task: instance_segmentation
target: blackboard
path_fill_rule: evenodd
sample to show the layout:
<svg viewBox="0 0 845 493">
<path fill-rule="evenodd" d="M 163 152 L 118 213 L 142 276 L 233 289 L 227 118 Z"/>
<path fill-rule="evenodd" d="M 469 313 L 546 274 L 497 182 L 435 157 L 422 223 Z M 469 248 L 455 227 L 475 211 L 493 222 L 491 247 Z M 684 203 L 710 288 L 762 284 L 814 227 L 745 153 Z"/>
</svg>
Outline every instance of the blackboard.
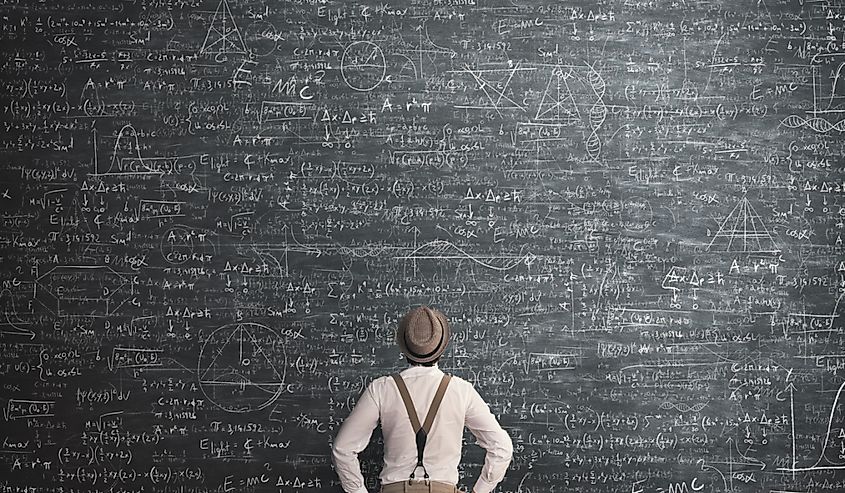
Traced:
<svg viewBox="0 0 845 493">
<path fill-rule="evenodd" d="M 683 1 L 388 0 L 384 2 L 308 0 L 1 0 L 0 116 L 0 382 L 0 492 L 118 492 L 341 491 L 329 459 L 331 439 L 368 382 L 405 365 L 392 337 L 400 316 L 423 302 L 441 308 L 451 319 L 455 338 L 440 367 L 475 384 L 516 444 L 513 464 L 497 492 L 817 492 L 845 490 L 845 327 L 843 323 L 845 204 L 845 3 L 838 0 Z M 468 436 L 460 483 L 472 484 L 484 457 Z M 377 487 L 380 444 L 377 436 L 362 461 L 371 490 Z"/>
</svg>

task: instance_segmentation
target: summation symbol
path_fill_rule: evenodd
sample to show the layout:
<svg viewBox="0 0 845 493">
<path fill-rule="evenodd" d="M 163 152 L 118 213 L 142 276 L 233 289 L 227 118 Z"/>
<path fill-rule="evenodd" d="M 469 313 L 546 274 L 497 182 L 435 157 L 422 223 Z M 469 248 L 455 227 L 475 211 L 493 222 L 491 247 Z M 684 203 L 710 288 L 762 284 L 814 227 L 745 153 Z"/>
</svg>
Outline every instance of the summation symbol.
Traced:
<svg viewBox="0 0 845 493">
<path fill-rule="evenodd" d="M 752 253 L 774 253 L 780 251 L 760 216 L 754 209 L 745 195 L 725 219 L 708 246 L 708 250 L 715 251 L 741 252 Z"/>
<path fill-rule="evenodd" d="M 285 378 L 286 356 L 281 337 L 268 327 L 257 323 L 244 322 L 222 326 L 213 332 L 204 343 L 200 352 L 198 370 L 200 388 L 206 397 L 223 410 L 234 413 L 243 413 L 262 409 L 276 401 L 285 387 Z"/>
<path fill-rule="evenodd" d="M 233 17 L 227 0 L 221 0 L 214 14 L 206 36 L 200 51 L 201 54 L 243 54 L 247 53 L 247 49 L 238 27 Z"/>
</svg>

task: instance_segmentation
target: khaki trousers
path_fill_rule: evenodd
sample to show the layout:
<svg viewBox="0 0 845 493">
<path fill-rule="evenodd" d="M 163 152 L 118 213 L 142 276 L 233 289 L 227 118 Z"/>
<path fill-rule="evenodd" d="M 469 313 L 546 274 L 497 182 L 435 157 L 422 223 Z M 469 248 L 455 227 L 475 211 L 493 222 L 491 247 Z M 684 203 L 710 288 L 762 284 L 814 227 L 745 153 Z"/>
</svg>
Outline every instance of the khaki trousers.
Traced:
<svg viewBox="0 0 845 493">
<path fill-rule="evenodd" d="M 410 480 L 408 481 L 399 482 L 382 485 L 381 493 L 461 493 L 454 484 L 436 481 L 416 480 Z"/>
</svg>

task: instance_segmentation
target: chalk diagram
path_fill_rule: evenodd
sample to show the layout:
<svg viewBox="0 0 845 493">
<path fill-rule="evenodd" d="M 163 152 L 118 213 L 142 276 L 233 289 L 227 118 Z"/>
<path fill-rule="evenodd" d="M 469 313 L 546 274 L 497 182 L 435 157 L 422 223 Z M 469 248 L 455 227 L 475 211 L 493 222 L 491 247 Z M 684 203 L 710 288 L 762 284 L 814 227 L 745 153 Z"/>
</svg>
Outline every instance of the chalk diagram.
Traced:
<svg viewBox="0 0 845 493">
<path fill-rule="evenodd" d="M 99 160 L 98 151 L 99 142 L 96 128 L 92 129 L 94 169 L 96 176 L 128 174 L 162 174 L 162 172 L 154 170 L 151 165 L 162 158 L 144 158 L 141 153 L 141 146 L 137 131 L 131 123 L 122 126 L 115 139 L 114 145 L 108 160 L 108 167 L 104 170 L 100 169 L 101 165 Z"/>
<path fill-rule="evenodd" d="M 340 65 L 342 79 L 351 89 L 361 92 L 367 92 L 376 88 L 384 81 L 387 68 L 384 53 L 380 46 L 370 41 L 355 41 L 347 46 L 343 52 Z"/>
<path fill-rule="evenodd" d="M 518 110 L 524 113 L 528 109 L 515 101 L 513 91 L 510 84 L 518 74 L 528 71 L 535 71 L 537 68 L 521 67 L 519 62 L 507 68 L 495 69 L 472 69 L 466 64 L 463 69 L 455 72 L 470 75 L 489 102 L 481 105 L 455 105 L 454 108 L 463 109 L 495 110 L 503 118 L 502 110 Z"/>
<path fill-rule="evenodd" d="M 606 84 L 600 73 L 591 65 L 589 65 L 588 82 L 596 97 L 596 102 L 590 107 L 589 117 L 590 133 L 585 140 L 586 150 L 589 157 L 594 160 L 598 160 L 602 150 L 602 142 L 598 135 L 599 130 L 605 122 L 606 116 L 608 111 L 603 99 L 606 89 Z"/>
<path fill-rule="evenodd" d="M 818 133 L 826 133 L 834 131 L 845 132 L 845 106 L 845 56 L 840 53 L 831 53 L 827 54 L 815 54 L 811 60 L 810 65 L 812 74 L 813 96 L 813 109 L 807 112 L 808 118 L 793 114 L 783 119 L 780 123 L 789 128 L 795 128 L 806 127 Z M 825 81 L 823 64 L 829 67 L 836 67 L 829 71 L 829 78 Z M 833 61 L 828 60 L 832 57 Z"/>
<path fill-rule="evenodd" d="M 275 25 L 265 20 L 258 20 L 247 26 L 245 30 L 244 35 L 249 44 L 251 53 L 257 56 L 262 57 L 270 55 L 277 49 L 280 36 L 279 32 Z"/>
<path fill-rule="evenodd" d="M 843 393 L 845 390 L 845 382 L 843 382 L 838 389 L 832 404 L 826 432 L 818 460 L 813 464 L 812 469 L 845 469 L 845 405 Z"/>
<path fill-rule="evenodd" d="M 216 9 L 209 27 L 204 41 L 199 53 L 206 55 L 212 54 L 216 55 L 227 54 L 246 54 L 247 50 L 242 36 L 232 14 L 227 0 L 221 0 Z"/>
<path fill-rule="evenodd" d="M 111 176 L 132 176 L 157 175 L 161 180 L 161 187 L 167 187 L 176 194 L 179 190 L 192 191 L 197 191 L 203 188 L 202 180 L 196 173 L 202 164 L 202 154 L 188 155 L 160 156 L 144 157 L 141 151 L 142 147 L 138 133 L 132 124 L 127 124 L 122 126 L 116 137 L 111 153 L 107 159 L 108 165 L 101 164 L 98 151 L 99 139 L 96 128 L 92 129 L 93 165 L 94 172 L 92 176 L 102 177 Z M 144 200 L 140 202 L 167 204 L 174 205 L 178 203 L 173 201 L 161 201 Z M 176 188 L 167 181 L 179 182 Z M 170 217 L 177 217 L 182 215 L 177 214 Z"/>
<path fill-rule="evenodd" d="M 416 47 L 411 46 L 397 50 L 391 54 L 402 58 L 404 61 L 399 68 L 399 78 L 407 80 L 418 80 L 423 79 L 431 72 L 437 74 L 438 72 L 436 63 L 438 58 L 444 56 L 453 59 L 457 56 L 457 52 L 448 47 L 440 46 L 431 39 L 427 26 L 421 25 L 415 29 L 418 33 L 418 39 L 416 43 Z M 411 71 L 412 75 L 406 76 L 402 75 L 407 71 Z"/>
<path fill-rule="evenodd" d="M 37 278 L 35 300 L 55 315 L 61 317 L 77 315 L 83 316 L 112 315 L 132 297 L 133 293 L 131 282 L 128 278 L 107 266 L 85 265 L 65 265 L 54 267 Z"/>
<path fill-rule="evenodd" d="M 793 437 L 792 451 L 793 466 L 788 468 L 778 468 L 778 470 L 792 473 L 831 470 L 845 470 L 845 381 L 839 387 L 833 400 L 826 430 L 818 458 L 812 466 L 804 467 L 796 467 L 795 445 Z M 795 389 L 794 385 L 790 384 L 790 401 Z M 792 436 L 795 437 L 794 422 L 793 424 Z M 794 421 L 794 410 L 791 423 Z"/>
<path fill-rule="evenodd" d="M 96 129 L 92 130 L 94 151 L 94 161 L 95 173 L 98 175 L 124 172 L 126 170 L 145 170 L 144 160 L 141 155 L 139 138 L 135 129 L 130 123 L 123 126 L 117 135 L 109 161 L 108 168 L 101 172 L 99 169 L 99 161 L 97 153 L 98 141 Z"/>
<path fill-rule="evenodd" d="M 222 410 L 233 413 L 243 413 L 262 409 L 276 401 L 285 388 L 285 369 L 287 365 L 286 355 L 281 337 L 268 327 L 257 323 L 245 322 L 222 326 L 214 331 L 203 344 L 199 354 L 198 371 L 200 389 L 207 398 Z"/>
<path fill-rule="evenodd" d="M 556 141 L 571 142 L 569 137 L 562 131 L 563 127 L 578 127 L 582 129 L 582 140 L 587 158 L 595 162 L 600 160 L 603 148 L 600 132 L 604 126 L 608 115 L 608 108 L 604 101 L 606 90 L 606 81 L 595 65 L 563 65 L 557 64 L 548 69 L 548 75 L 542 87 L 534 116 L 517 122 L 517 133 L 520 144 L 535 145 L 538 159 L 541 154 L 541 148 L 551 145 Z M 518 70 L 540 70 L 539 68 L 521 69 L 518 64 L 512 67 L 505 82 L 492 84 L 481 71 L 467 70 L 484 92 L 492 106 L 455 106 L 476 109 L 495 109 L 502 117 L 501 110 L 517 109 L 527 113 L 527 108 L 513 102 L 510 84 L 516 80 Z M 519 84 L 525 84 L 531 81 L 518 78 Z"/>
<path fill-rule="evenodd" d="M 692 412 L 696 413 L 701 412 L 704 408 L 708 406 L 708 403 L 698 403 L 691 406 L 687 404 L 682 402 L 678 403 L 668 401 L 664 401 L 659 405 L 659 409 L 664 410 L 675 410 L 679 412 L 686 413 Z"/>
<path fill-rule="evenodd" d="M 463 261 L 469 261 L 482 267 L 496 271 L 508 271 L 520 265 L 530 265 L 536 258 L 534 254 L 521 252 L 515 255 L 497 254 L 473 254 L 448 241 L 437 239 L 414 248 L 406 255 L 393 256 L 395 260 L 412 261 L 416 267 L 416 261 L 428 259 Z"/>
<path fill-rule="evenodd" d="M 0 306 L 2 309 L 2 319 L 0 319 L 0 335 L 7 336 L 20 336 L 25 337 L 31 340 L 35 338 L 36 332 L 24 326 L 30 325 L 30 322 L 25 321 L 20 318 L 18 309 L 16 308 L 14 292 L 7 288 L 0 291 Z"/>
<path fill-rule="evenodd" d="M 534 119 L 539 122 L 547 122 L 562 125 L 575 125 L 581 122 L 581 115 L 568 81 L 573 77 L 571 70 L 564 72 L 563 67 L 557 66 L 552 71 L 549 77 Z"/>
<path fill-rule="evenodd" d="M 755 253 L 776 253 L 780 251 L 760 216 L 753 207 L 747 197 L 743 197 L 724 220 L 708 246 L 709 251 Z"/>
</svg>

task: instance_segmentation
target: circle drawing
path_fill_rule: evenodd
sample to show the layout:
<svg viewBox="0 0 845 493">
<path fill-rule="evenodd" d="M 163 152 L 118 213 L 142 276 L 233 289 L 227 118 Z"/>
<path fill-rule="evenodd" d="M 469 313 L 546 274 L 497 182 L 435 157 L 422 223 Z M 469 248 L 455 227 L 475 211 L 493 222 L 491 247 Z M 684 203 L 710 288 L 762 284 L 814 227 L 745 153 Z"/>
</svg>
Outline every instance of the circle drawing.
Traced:
<svg viewBox="0 0 845 493">
<path fill-rule="evenodd" d="M 386 63 L 383 51 L 377 44 L 369 41 L 356 41 L 347 46 L 342 55 L 340 67 L 344 82 L 352 89 L 358 91 L 370 91 L 374 89 L 385 79 L 386 71 Z"/>
<path fill-rule="evenodd" d="M 237 323 L 223 326 L 215 330 L 204 343 L 200 351 L 198 371 L 200 388 L 204 395 L 219 408 L 232 413 L 241 413 L 259 410 L 273 403 L 280 395 L 285 387 L 286 355 L 279 336 L 271 329 L 263 325 L 255 323 Z"/>
<path fill-rule="evenodd" d="M 247 27 L 245 31 L 245 38 L 251 48 L 251 52 L 256 56 L 262 57 L 272 54 L 277 48 L 277 43 L 280 38 L 280 35 L 275 25 L 267 21 L 260 20 L 254 22 Z"/>
</svg>

